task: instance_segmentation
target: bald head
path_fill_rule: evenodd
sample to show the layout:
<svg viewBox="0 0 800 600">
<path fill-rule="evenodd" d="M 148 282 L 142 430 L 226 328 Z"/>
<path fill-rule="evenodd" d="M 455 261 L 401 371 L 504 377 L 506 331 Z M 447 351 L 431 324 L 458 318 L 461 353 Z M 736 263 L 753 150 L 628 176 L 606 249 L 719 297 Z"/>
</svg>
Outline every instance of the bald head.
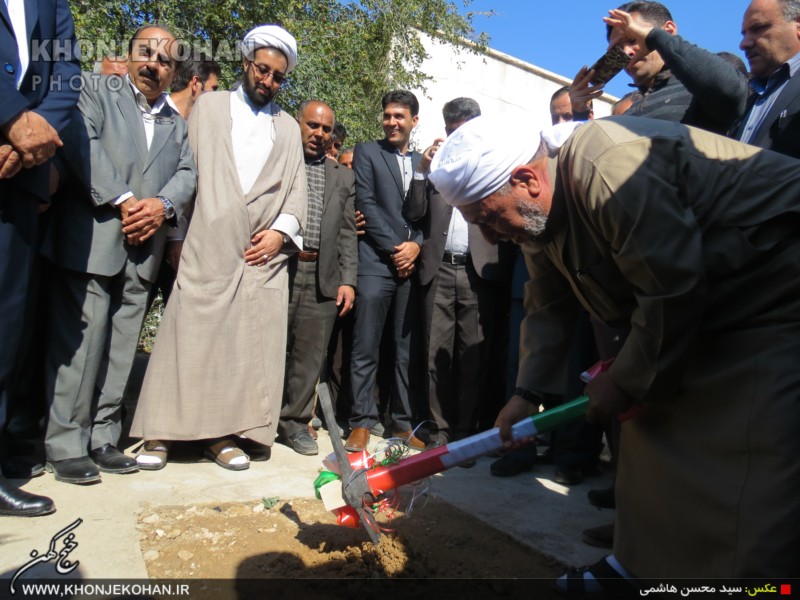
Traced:
<svg viewBox="0 0 800 600">
<path fill-rule="evenodd" d="M 749 63 L 752 76 L 758 79 L 766 79 L 784 63 L 800 52 L 800 0 L 753 0 L 747 8 L 743 19 L 741 48 Z"/>
<path fill-rule="evenodd" d="M 323 102 L 315 100 L 311 100 L 301 103 L 298 120 L 300 127 L 304 155 L 306 162 L 317 160 L 323 156 L 331 145 L 335 119 L 335 114 L 331 107 Z"/>
</svg>

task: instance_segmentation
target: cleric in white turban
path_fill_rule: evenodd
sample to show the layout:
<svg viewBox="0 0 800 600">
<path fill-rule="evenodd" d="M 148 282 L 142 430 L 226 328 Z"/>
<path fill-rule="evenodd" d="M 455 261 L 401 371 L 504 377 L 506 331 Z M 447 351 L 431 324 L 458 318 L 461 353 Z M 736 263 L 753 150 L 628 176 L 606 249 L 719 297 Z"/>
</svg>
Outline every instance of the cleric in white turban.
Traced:
<svg viewBox="0 0 800 600">
<path fill-rule="evenodd" d="M 449 136 L 433 157 L 429 179 L 448 204 L 458 207 L 480 201 L 500 189 L 508 180 L 514 168 L 526 164 L 531 160 L 543 140 L 551 152 L 558 149 L 581 122 L 572 122 L 546 128 L 540 132 L 532 128 L 523 126 L 516 122 L 500 120 L 485 116 L 480 116 L 464 124 Z"/>
<path fill-rule="evenodd" d="M 241 43 L 240 48 L 245 58 L 252 61 L 256 50 L 260 48 L 274 48 L 282 52 L 286 57 L 288 65 L 286 72 L 289 73 L 297 66 L 297 46 L 295 38 L 288 32 L 280 26 L 274 25 L 261 25 L 248 32 Z"/>
<path fill-rule="evenodd" d="M 195 104 L 188 126 L 188 140 L 198 168 L 197 192 L 190 226 L 182 246 L 180 270 L 173 294 L 162 319 L 154 349 L 142 387 L 131 433 L 146 440 L 136 464 L 144 471 L 164 468 L 172 440 L 203 440 L 205 455 L 221 467 L 233 471 L 248 469 L 252 451 L 264 457 L 275 440 L 282 404 L 288 327 L 289 259 L 302 245 L 308 202 L 306 170 L 298 122 L 274 101 L 289 73 L 297 64 L 296 40 L 280 26 L 262 25 L 249 32 L 242 42 L 242 85 L 235 90 L 203 94 Z M 210 358 L 218 353 L 224 360 Z"/>
</svg>

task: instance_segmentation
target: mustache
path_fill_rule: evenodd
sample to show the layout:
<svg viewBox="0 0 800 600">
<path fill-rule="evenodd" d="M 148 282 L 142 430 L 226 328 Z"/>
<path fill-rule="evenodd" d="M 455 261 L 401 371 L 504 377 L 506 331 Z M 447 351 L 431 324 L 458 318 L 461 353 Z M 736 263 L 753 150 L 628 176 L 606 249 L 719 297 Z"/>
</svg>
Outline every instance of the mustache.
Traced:
<svg viewBox="0 0 800 600">
<path fill-rule="evenodd" d="M 160 78 L 158 72 L 145 66 L 138 70 L 138 75 L 141 76 L 148 77 L 158 83 L 160 82 Z"/>
</svg>

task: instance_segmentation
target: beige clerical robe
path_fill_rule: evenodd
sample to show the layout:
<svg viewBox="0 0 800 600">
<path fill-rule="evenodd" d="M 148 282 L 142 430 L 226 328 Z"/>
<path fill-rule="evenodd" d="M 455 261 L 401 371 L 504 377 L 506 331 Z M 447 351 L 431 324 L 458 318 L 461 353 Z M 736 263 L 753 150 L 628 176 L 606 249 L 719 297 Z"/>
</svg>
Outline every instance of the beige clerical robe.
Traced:
<svg viewBox="0 0 800 600">
<path fill-rule="evenodd" d="M 195 208 L 183 249 L 176 283 L 161 324 L 147 370 L 130 434 L 144 439 L 175 440 L 208 439 L 239 433 L 266 445 L 273 444 L 282 400 L 287 326 L 288 282 L 286 255 L 281 254 L 265 266 L 248 266 L 242 256 L 254 234 L 270 227 L 280 213 L 292 215 L 305 227 L 306 179 L 299 128 L 295 120 L 280 110 L 274 117 L 274 144 L 268 159 L 250 192 L 243 194 L 234 158 L 231 134 L 230 92 L 204 94 L 195 106 L 189 124 L 189 141 L 194 154 L 199 175 Z"/>
</svg>

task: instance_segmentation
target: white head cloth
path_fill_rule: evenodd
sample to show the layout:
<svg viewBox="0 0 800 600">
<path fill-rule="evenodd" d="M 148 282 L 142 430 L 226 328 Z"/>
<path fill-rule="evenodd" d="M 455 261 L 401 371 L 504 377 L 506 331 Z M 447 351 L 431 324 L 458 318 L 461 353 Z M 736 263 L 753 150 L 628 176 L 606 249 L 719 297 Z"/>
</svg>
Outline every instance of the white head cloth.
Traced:
<svg viewBox="0 0 800 600">
<path fill-rule="evenodd" d="M 253 29 L 246 34 L 240 45 L 240 49 L 247 60 L 253 60 L 254 55 L 256 50 L 260 48 L 274 48 L 280 51 L 286 56 L 288 65 L 287 69 L 287 73 L 291 72 L 297 65 L 297 46 L 295 38 L 288 32 L 280 26 L 274 25 L 262 25 Z"/>
<path fill-rule="evenodd" d="M 541 140 L 546 144 L 549 152 L 549 156 L 555 156 L 563 145 L 577 128 L 585 123 L 584 121 L 570 121 L 546 127 L 540 131 Z"/>
<path fill-rule="evenodd" d="M 465 123 L 449 136 L 433 157 L 431 167 L 430 180 L 447 203 L 453 206 L 460 206 L 480 201 L 500 189 L 509 179 L 512 172 L 516 167 L 527 164 L 534 156 L 543 138 L 552 152 L 561 147 L 578 123 L 570 123 L 548 128 L 539 135 L 534 128 L 526 128 L 515 121 L 503 121 L 484 116 L 479 116 Z"/>
</svg>

